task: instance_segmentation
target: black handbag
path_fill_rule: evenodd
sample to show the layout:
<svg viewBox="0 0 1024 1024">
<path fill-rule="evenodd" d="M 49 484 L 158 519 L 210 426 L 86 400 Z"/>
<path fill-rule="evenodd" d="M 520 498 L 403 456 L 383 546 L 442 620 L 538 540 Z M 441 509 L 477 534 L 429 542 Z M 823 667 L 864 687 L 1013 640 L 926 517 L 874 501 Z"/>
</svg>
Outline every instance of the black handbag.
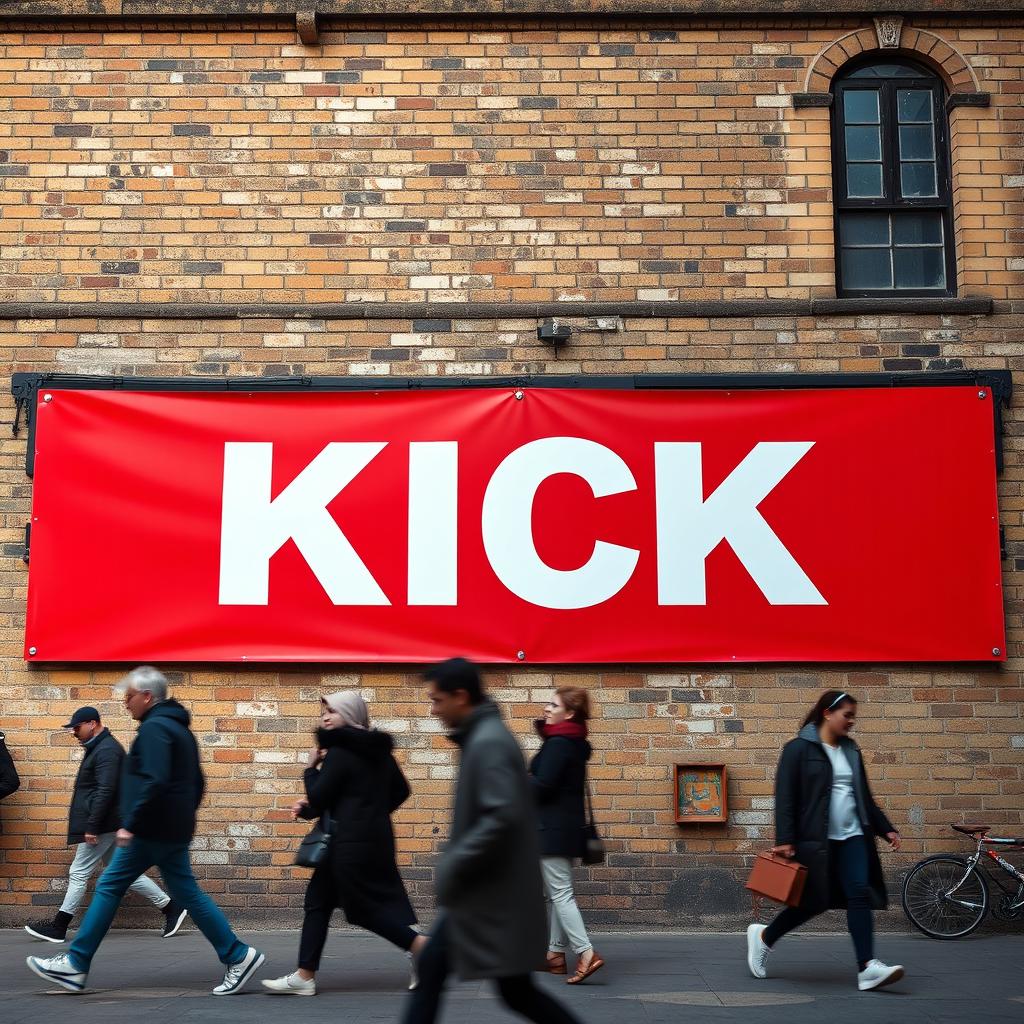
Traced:
<svg viewBox="0 0 1024 1024">
<path fill-rule="evenodd" d="M 583 827 L 584 837 L 584 848 L 582 856 L 582 863 L 588 865 L 603 863 L 606 857 L 605 844 L 598 833 L 594 819 L 591 794 L 588 782 L 586 788 L 587 812 L 587 820 Z"/>
<path fill-rule="evenodd" d="M 314 827 L 302 840 L 295 856 L 294 865 L 311 869 L 316 869 L 326 861 L 332 834 L 332 826 L 330 815 L 325 812 Z"/>
</svg>

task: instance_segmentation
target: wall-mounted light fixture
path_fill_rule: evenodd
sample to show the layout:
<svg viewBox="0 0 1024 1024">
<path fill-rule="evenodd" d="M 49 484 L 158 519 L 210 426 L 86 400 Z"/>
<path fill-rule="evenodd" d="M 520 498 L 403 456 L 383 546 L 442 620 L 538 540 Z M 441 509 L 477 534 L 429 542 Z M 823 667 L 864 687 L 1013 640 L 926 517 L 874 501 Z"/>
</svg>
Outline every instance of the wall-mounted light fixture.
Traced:
<svg viewBox="0 0 1024 1024">
<path fill-rule="evenodd" d="M 556 347 L 566 344 L 571 337 L 572 329 L 570 325 L 549 319 L 542 322 L 538 328 L 537 335 L 539 340 L 547 341 Z"/>
</svg>

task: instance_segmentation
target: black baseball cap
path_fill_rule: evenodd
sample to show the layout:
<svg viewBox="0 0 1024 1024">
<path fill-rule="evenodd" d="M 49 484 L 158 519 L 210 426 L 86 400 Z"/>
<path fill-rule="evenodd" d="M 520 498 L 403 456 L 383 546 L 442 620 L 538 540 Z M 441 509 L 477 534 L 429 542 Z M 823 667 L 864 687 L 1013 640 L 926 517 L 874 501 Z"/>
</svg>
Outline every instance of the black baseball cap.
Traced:
<svg viewBox="0 0 1024 1024">
<path fill-rule="evenodd" d="M 69 721 L 62 728 L 72 728 L 83 723 L 93 721 L 100 721 L 100 714 L 96 708 L 89 706 L 85 706 L 76 710 Z"/>
</svg>

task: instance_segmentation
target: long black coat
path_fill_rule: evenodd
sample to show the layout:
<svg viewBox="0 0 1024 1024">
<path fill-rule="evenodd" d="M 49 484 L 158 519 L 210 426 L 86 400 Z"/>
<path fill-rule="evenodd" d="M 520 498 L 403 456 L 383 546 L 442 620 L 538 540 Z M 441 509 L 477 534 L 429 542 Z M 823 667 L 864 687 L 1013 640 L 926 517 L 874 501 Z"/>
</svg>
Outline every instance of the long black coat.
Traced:
<svg viewBox="0 0 1024 1024">
<path fill-rule="evenodd" d="M 585 841 L 584 831 L 585 819 L 584 792 L 586 781 L 586 765 L 591 755 L 591 746 L 587 739 L 553 736 L 546 739 L 530 762 L 529 773 L 537 808 L 541 856 L 574 858 L 583 856 Z"/>
<path fill-rule="evenodd" d="M 0 733 L 0 800 L 16 792 L 20 785 L 20 780 L 11 755 L 6 746 L 4 733 Z"/>
<path fill-rule="evenodd" d="M 792 844 L 796 850 L 796 859 L 809 869 L 800 908 L 815 912 L 846 907 L 846 900 L 837 879 L 830 876 L 828 828 L 833 775 L 831 763 L 818 735 L 817 728 L 812 724 L 802 728 L 798 736 L 784 746 L 777 770 L 775 795 L 776 845 Z M 884 878 L 874 839 L 896 831 L 871 794 L 859 748 L 853 740 L 843 737 L 839 742 L 853 770 L 853 786 L 858 815 L 867 843 L 869 862 L 869 886 L 874 909 L 884 909 L 888 903 Z"/>
<path fill-rule="evenodd" d="M 99 835 L 116 831 L 119 826 L 118 794 L 125 750 L 107 728 L 85 744 L 85 751 L 75 780 L 70 807 L 67 842 L 71 845 L 83 842 L 85 834 Z"/>
<path fill-rule="evenodd" d="M 409 796 L 410 788 L 392 754 L 393 742 L 389 733 L 345 726 L 330 730 L 318 729 L 317 742 L 327 753 L 320 767 L 308 768 L 303 775 L 308 805 L 302 816 L 314 819 L 329 811 L 332 824 L 330 867 L 339 904 L 352 924 L 363 924 L 371 907 L 386 914 L 397 923 L 411 925 L 417 921 L 397 867 L 391 815 Z"/>
</svg>

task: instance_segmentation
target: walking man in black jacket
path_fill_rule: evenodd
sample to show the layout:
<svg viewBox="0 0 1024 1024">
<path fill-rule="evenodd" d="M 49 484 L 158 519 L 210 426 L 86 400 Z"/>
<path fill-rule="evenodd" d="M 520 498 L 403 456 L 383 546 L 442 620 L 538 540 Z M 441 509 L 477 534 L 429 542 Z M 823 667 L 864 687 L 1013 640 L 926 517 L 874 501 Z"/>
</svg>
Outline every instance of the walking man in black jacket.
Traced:
<svg viewBox="0 0 1024 1024">
<path fill-rule="evenodd" d="M 77 709 L 63 729 L 69 729 L 84 748 L 83 757 L 75 780 L 69 814 L 68 845 L 78 845 L 69 872 L 68 887 L 62 904 L 52 921 L 37 921 L 25 926 L 25 930 L 36 938 L 58 943 L 65 941 L 68 927 L 85 894 L 89 880 L 100 863 L 108 863 L 113 850 L 119 823 L 118 798 L 121 771 L 125 755 L 123 747 L 103 724 L 96 708 L 88 706 Z M 143 873 L 131 884 L 130 889 L 147 899 L 164 914 L 163 938 L 176 934 L 187 915 L 187 910 L 168 895 Z"/>
<path fill-rule="evenodd" d="M 124 765 L 121 783 L 121 826 L 117 832 L 118 850 L 100 879 L 88 910 L 68 953 L 45 959 L 28 956 L 27 965 L 37 975 L 74 993 L 84 990 L 92 959 L 111 925 L 119 903 L 134 880 L 148 868 L 157 866 L 172 895 L 188 912 L 227 969 L 221 982 L 211 991 L 215 996 L 238 993 L 264 960 L 264 953 L 238 940 L 223 913 L 195 881 L 189 858 L 189 844 L 195 832 L 196 811 L 206 790 L 196 740 L 189 728 L 190 715 L 182 705 L 168 696 L 168 679 L 156 669 L 145 665 L 132 671 L 117 685 L 128 711 L 140 724 Z"/>
</svg>

